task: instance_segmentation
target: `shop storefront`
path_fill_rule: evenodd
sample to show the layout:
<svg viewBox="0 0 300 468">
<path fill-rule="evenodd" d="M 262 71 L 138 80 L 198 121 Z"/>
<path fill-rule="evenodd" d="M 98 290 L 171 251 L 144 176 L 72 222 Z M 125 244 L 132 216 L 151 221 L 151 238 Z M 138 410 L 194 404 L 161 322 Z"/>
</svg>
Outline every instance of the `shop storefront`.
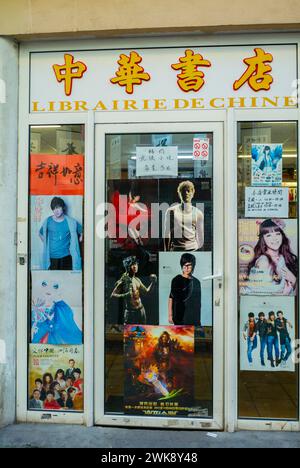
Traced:
<svg viewBox="0 0 300 468">
<path fill-rule="evenodd" d="M 299 334 L 298 269 L 299 246 L 298 221 L 298 166 L 299 126 L 298 91 L 299 35 L 274 35 L 165 38 L 34 43 L 21 46 L 20 61 L 18 220 L 18 284 L 17 419 L 22 421 L 224 430 L 252 429 L 275 430 L 299 430 L 299 387 L 298 344 Z"/>
</svg>

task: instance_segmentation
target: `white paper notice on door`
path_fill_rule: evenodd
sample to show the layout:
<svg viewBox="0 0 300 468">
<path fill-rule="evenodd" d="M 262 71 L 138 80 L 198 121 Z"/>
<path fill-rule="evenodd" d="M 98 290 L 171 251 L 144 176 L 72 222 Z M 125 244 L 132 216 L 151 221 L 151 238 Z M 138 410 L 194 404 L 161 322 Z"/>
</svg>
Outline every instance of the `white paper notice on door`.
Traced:
<svg viewBox="0 0 300 468">
<path fill-rule="evenodd" d="M 245 190 L 245 217 L 250 218 L 273 218 L 271 217 L 285 218 L 289 218 L 289 189 L 285 187 L 247 187 Z"/>
<path fill-rule="evenodd" d="M 152 147 L 148 146 L 146 147 L 136 147 L 136 177 L 162 176 L 167 178 L 170 177 L 178 177 L 178 147 L 173 146 L 159 147 Z"/>
</svg>

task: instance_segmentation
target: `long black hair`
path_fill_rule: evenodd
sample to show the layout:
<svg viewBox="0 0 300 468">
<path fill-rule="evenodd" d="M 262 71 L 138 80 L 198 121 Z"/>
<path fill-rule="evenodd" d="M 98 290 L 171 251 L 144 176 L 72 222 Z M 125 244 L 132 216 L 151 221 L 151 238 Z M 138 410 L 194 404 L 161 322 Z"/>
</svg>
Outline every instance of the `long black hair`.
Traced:
<svg viewBox="0 0 300 468">
<path fill-rule="evenodd" d="M 276 275 L 276 264 L 268 253 L 268 248 L 264 240 L 264 236 L 272 232 L 280 232 L 282 236 L 282 243 L 279 249 L 279 254 L 283 256 L 287 267 L 297 278 L 298 274 L 298 261 L 297 256 L 292 253 L 289 240 L 281 227 L 277 224 L 271 219 L 267 219 L 260 225 L 259 234 L 259 239 L 255 247 L 254 252 L 254 256 L 253 260 L 249 263 L 248 268 L 248 276 L 252 268 L 255 267 L 257 260 L 262 256 L 267 256 L 273 275 Z"/>
</svg>

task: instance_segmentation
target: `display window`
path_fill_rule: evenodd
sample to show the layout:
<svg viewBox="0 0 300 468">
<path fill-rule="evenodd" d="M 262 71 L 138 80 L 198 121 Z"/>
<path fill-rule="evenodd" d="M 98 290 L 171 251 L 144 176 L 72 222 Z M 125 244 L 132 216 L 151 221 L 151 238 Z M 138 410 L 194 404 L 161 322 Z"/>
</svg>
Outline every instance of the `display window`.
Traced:
<svg viewBox="0 0 300 468">
<path fill-rule="evenodd" d="M 35 411 L 59 411 L 82 412 L 84 408 L 84 358 L 83 353 L 84 341 L 83 337 L 84 325 L 83 294 L 83 260 L 84 224 L 83 211 L 84 189 L 84 127 L 80 125 L 45 126 L 31 127 L 30 142 L 29 228 L 30 234 L 29 283 L 28 342 L 28 409 Z"/>
<path fill-rule="evenodd" d="M 299 337 L 299 308 L 298 296 L 299 290 L 298 259 L 299 255 L 298 206 L 297 190 L 298 186 L 298 129 L 297 122 L 269 122 L 242 122 L 238 124 L 238 256 L 239 272 L 238 276 L 239 306 L 239 416 L 243 418 L 255 418 L 297 420 L 299 408 L 298 387 L 299 371 L 295 355 L 295 342 Z"/>
</svg>

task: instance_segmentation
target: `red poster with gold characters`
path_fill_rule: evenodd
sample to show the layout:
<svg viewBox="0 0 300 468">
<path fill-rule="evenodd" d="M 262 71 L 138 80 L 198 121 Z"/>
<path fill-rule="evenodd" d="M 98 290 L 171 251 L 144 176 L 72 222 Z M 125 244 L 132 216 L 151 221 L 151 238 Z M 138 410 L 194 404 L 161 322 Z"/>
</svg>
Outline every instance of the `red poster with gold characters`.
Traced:
<svg viewBox="0 0 300 468">
<path fill-rule="evenodd" d="M 124 329 L 125 372 L 124 411 L 127 414 L 146 416 L 186 417 L 191 413 L 194 402 L 194 326 L 160 326 L 126 325 Z"/>
<path fill-rule="evenodd" d="M 31 154 L 30 173 L 30 195 L 83 195 L 84 191 L 84 156 L 80 154 L 74 154 L 70 155 L 60 154 L 47 155 L 43 154 Z"/>
</svg>

